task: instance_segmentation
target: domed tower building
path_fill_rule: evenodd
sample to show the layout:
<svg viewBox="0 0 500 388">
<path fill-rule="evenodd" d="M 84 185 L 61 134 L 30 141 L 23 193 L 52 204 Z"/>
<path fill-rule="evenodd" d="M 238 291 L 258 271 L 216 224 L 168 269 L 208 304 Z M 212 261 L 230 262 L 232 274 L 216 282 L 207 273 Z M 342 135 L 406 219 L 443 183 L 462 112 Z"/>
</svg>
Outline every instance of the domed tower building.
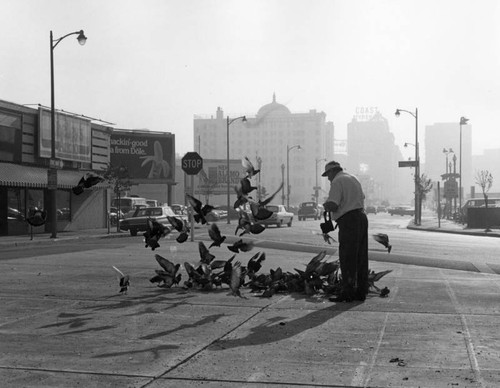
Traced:
<svg viewBox="0 0 500 388">
<path fill-rule="evenodd" d="M 194 119 L 194 141 L 195 149 L 206 160 L 216 159 L 222 161 L 227 159 L 227 132 L 229 132 L 229 156 L 232 166 L 239 165 L 241 171 L 241 159 L 247 156 L 257 169 L 260 164 L 261 174 L 254 178 L 254 183 L 262 188 L 261 192 L 265 196 L 271 194 L 284 182 L 284 189 L 274 199 L 273 203 L 280 203 L 294 207 L 304 201 L 309 201 L 317 199 L 321 204 L 328 193 L 328 183 L 321 175 L 325 161 L 333 158 L 334 123 L 326 121 L 326 114 L 313 109 L 306 113 L 293 113 L 284 105 L 277 102 L 275 93 L 271 102 L 262 106 L 255 116 L 247 115 L 245 123 L 242 119 L 232 121 L 237 115 L 224 116 L 222 109 L 218 108 L 215 117 L 205 118 L 197 115 Z M 224 197 L 210 199 L 213 204 L 225 204 Z M 236 197 L 231 189 L 231 204 Z M 287 179 L 289 179 L 289 193 L 287 189 Z M 230 167 L 230 174 L 233 174 L 233 167 Z"/>
</svg>

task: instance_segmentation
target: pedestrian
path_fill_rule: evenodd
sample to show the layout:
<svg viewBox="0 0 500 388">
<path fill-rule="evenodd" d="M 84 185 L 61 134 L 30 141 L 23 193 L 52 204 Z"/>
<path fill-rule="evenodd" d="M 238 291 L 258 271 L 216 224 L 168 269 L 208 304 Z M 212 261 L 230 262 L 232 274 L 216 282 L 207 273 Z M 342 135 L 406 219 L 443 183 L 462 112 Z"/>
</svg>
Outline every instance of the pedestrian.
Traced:
<svg viewBox="0 0 500 388">
<path fill-rule="evenodd" d="M 329 301 L 342 302 L 350 302 L 354 300 L 365 301 L 368 290 L 368 220 L 364 210 L 364 201 L 365 197 L 360 182 L 355 176 L 345 172 L 339 163 L 335 161 L 330 161 L 325 166 L 325 170 L 322 176 L 327 177 L 331 184 L 328 199 L 324 204 L 324 210 L 330 212 L 331 217 L 336 223 L 339 230 L 338 234 L 340 267 L 342 276 L 341 289 L 340 293 Z"/>
</svg>

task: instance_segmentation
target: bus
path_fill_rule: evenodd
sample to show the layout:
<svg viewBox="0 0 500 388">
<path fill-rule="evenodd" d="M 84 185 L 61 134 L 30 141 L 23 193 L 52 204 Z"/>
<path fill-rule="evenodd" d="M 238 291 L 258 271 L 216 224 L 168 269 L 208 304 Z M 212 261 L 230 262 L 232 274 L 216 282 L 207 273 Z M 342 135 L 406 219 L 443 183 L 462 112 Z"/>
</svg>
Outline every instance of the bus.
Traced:
<svg viewBox="0 0 500 388">
<path fill-rule="evenodd" d="M 124 214 L 136 209 L 137 206 L 142 206 L 147 207 L 148 205 L 145 198 L 137 197 L 120 197 L 122 198 L 118 198 L 112 199 L 111 203 L 111 207 L 119 208 Z"/>
</svg>

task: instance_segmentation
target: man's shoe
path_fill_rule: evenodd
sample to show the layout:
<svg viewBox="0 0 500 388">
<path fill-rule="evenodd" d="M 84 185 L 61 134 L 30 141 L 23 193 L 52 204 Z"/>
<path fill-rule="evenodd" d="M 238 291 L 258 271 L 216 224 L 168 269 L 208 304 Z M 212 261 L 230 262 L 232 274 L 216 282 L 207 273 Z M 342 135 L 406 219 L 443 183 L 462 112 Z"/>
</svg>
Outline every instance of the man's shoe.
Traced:
<svg viewBox="0 0 500 388">
<path fill-rule="evenodd" d="M 353 301 L 353 298 L 345 295 L 337 295 L 339 296 L 331 297 L 330 296 L 329 301 L 334 302 L 341 303 L 339 302 L 344 302 L 349 303 Z"/>
</svg>

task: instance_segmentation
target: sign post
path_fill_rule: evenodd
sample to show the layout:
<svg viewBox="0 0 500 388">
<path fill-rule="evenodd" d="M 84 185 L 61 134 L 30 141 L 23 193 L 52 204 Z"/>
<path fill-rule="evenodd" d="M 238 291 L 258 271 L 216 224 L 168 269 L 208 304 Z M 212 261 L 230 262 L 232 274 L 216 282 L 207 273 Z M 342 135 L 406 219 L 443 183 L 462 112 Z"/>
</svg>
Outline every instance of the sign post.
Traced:
<svg viewBox="0 0 500 388">
<path fill-rule="evenodd" d="M 190 180 L 191 184 L 191 195 L 194 195 L 194 175 L 198 174 L 202 170 L 203 166 L 203 160 L 201 156 L 196 152 L 189 152 L 184 155 L 181 161 L 182 165 L 181 164 L 182 170 L 188 175 L 192 175 Z M 190 207 L 189 215 L 190 223 L 190 227 L 191 241 L 194 241 L 194 216 L 192 207 Z"/>
</svg>

